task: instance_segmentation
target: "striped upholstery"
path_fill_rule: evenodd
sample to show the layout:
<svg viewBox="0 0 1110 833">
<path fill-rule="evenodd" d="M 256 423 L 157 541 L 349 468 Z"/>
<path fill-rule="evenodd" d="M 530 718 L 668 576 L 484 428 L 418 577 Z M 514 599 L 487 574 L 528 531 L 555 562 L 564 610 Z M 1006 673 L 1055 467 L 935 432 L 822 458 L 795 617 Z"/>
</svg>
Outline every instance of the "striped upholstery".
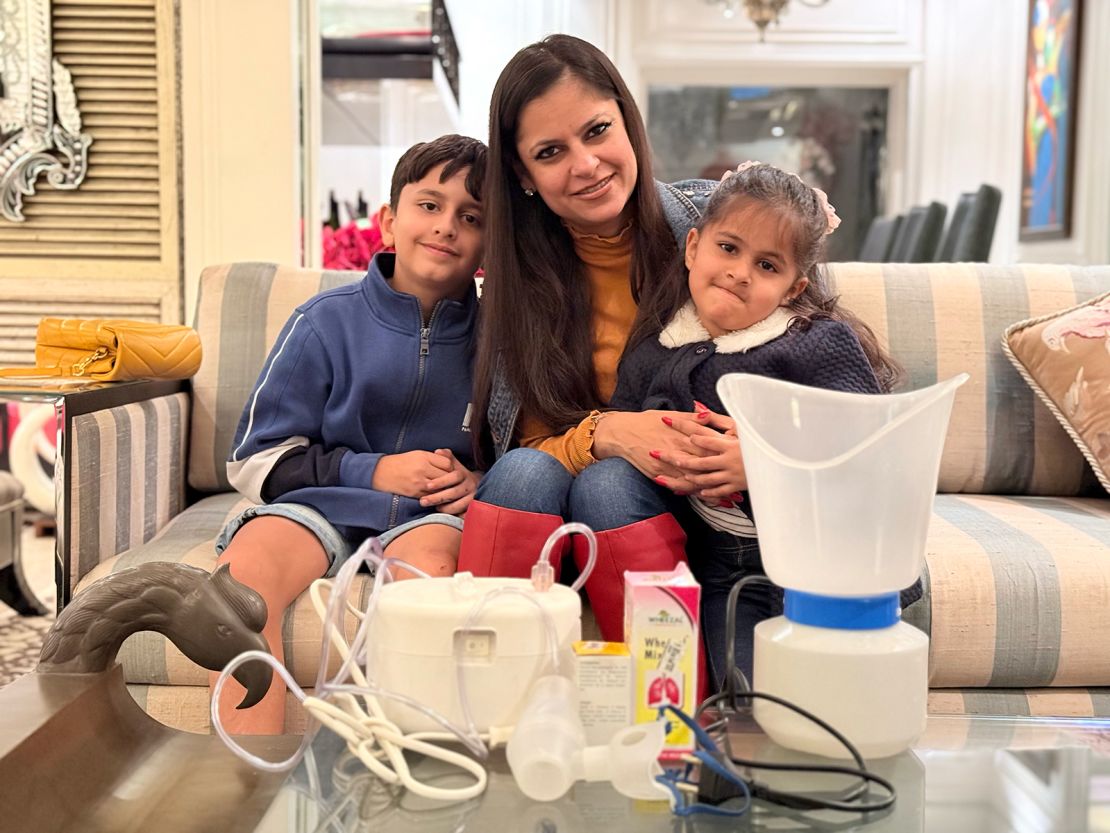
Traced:
<svg viewBox="0 0 1110 833">
<path fill-rule="evenodd" d="M 148 544 L 105 560 L 82 579 L 77 588 L 78 592 L 97 580 L 111 573 L 152 562 L 177 562 L 212 570 L 216 564 L 215 538 L 226 523 L 251 503 L 235 493 L 225 493 L 203 499 L 180 514 Z M 163 685 L 207 685 L 207 672 L 183 656 L 178 649 L 161 634 L 146 632 L 132 635 L 122 646 L 119 655 L 127 682 Z M 322 641 L 322 626 L 306 592 L 287 610 L 283 623 L 283 636 L 286 664 L 300 685 L 307 686 L 315 682 Z M 365 609 L 370 587 L 369 575 L 358 574 L 352 592 L 352 603 L 360 609 Z M 350 615 L 347 621 L 349 635 L 353 636 L 357 621 Z M 333 672 L 338 669 L 337 657 L 332 655 Z"/>
<path fill-rule="evenodd" d="M 206 492 L 230 491 L 225 465 L 238 420 L 273 342 L 296 306 L 321 291 L 360 279 L 364 273 L 349 271 L 323 271 L 283 267 L 262 263 L 241 263 L 210 267 L 202 273 L 195 325 L 205 350 L 203 366 L 192 381 L 193 399 L 191 441 L 188 481 L 193 488 Z"/>
<path fill-rule="evenodd" d="M 1043 265 L 1005 267 L 966 263 L 921 265 L 848 263 L 831 265 L 832 281 L 846 306 L 862 318 L 907 370 L 909 388 L 921 387 L 966 371 L 972 378 L 957 393 L 940 474 L 939 491 L 945 493 L 1052 495 L 1075 495 L 1089 492 L 1095 482 L 1083 458 L 1056 420 L 1008 362 L 1001 349 L 1002 332 L 1011 323 L 1071 306 L 1110 289 L 1110 267 L 1089 268 Z"/>
<path fill-rule="evenodd" d="M 1061 498 L 1016 496 L 938 495 L 927 543 L 927 599 L 908 608 L 905 618 L 930 633 L 930 684 L 934 687 L 1029 687 L 1089 685 L 1110 686 L 1110 538 L 1110 500 L 1099 498 Z"/>
<path fill-rule="evenodd" d="M 1096 689 L 1068 688 L 1064 689 L 934 689 L 929 693 L 928 708 L 930 715 L 998 715 L 1077 718 L 1090 717 L 1110 719 L 1110 688 Z M 132 684 L 127 686 L 135 700 L 154 718 L 172 727 L 187 731 L 207 733 L 210 728 L 208 688 L 200 685 L 179 686 Z M 978 735 L 988 731 L 998 743 L 1011 742 L 1019 746 L 1027 736 L 1032 747 L 1052 746 L 1054 741 L 1044 738 L 1044 733 L 1053 731 L 1051 726 L 994 721 L 986 725 L 957 721 L 930 721 L 923 742 L 930 749 L 961 748 L 968 742 L 984 739 Z M 287 695 L 284 732 L 302 733 L 305 726 L 305 713 L 292 695 Z"/>
<path fill-rule="evenodd" d="M 206 685 L 162 685 L 128 684 L 128 690 L 137 703 L 152 717 L 173 728 L 185 731 L 207 734 L 211 728 L 209 691 Z M 287 692 L 285 708 L 285 720 L 283 731 L 287 734 L 302 734 L 306 726 L 306 713 L 294 696 Z M 315 690 L 309 686 L 305 691 L 311 695 Z"/>
<path fill-rule="evenodd" d="M 930 710 L 935 713 L 1110 715 L 1110 509 L 1110 505 L 1069 438 L 1004 358 L 999 343 L 1008 324 L 1070 305 L 1110 289 L 1110 268 L 1043 266 L 995 267 L 978 264 L 835 264 L 830 271 L 846 305 L 863 318 L 908 370 L 909 385 L 916 388 L 965 370 L 973 376 L 957 395 L 928 540 L 924 598 L 906 610 L 905 618 L 931 634 Z M 77 419 L 74 452 L 74 529 L 81 542 L 74 575 L 85 575 L 81 587 L 112 571 L 155 560 L 181 561 L 210 569 L 215 564 L 214 539 L 224 524 L 246 504 L 228 489 L 223 463 L 242 407 L 274 337 L 295 305 L 319 290 L 359 278 L 356 273 L 321 273 L 256 264 L 238 264 L 205 270 L 197 319 L 207 355 L 188 406 L 183 395 Z M 138 634 L 127 641 L 120 655 L 133 693 L 149 712 L 170 725 L 202 731 L 208 726 L 206 675 L 157 634 Z M 285 614 L 283 636 L 289 665 L 300 684 L 312 685 L 321 643 L 320 624 L 305 595 Z M 215 493 L 181 512 L 182 449 L 187 420 L 192 425 L 187 477 L 194 488 Z M 289 708 L 287 730 L 297 729 L 303 719 L 299 708 Z M 361 600 L 369 588 L 363 575 L 356 588 Z M 155 477 L 154 468 L 165 465 L 168 475 Z"/>
<path fill-rule="evenodd" d="M 185 460 L 190 398 L 184 392 L 74 417 L 73 422 L 71 477 L 66 498 L 71 509 L 69 554 L 71 575 L 75 581 L 105 558 L 145 543 L 185 508 Z"/>
<path fill-rule="evenodd" d="M 928 699 L 929 714 L 1004 715 L 1042 717 L 1087 717 L 1110 718 L 1110 688 L 1080 688 L 1029 689 L 1011 688 L 976 689 L 932 689 Z"/>
</svg>

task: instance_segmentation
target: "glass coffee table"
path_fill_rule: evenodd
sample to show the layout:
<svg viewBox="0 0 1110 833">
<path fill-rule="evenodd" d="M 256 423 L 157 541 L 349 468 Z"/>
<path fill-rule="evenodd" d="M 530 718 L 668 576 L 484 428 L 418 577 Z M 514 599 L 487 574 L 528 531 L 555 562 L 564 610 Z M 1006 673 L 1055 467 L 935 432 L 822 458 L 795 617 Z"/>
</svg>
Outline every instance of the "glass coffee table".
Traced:
<svg viewBox="0 0 1110 833">
<path fill-rule="evenodd" d="M 482 797 L 452 805 L 428 801 L 383 784 L 347 753 L 336 736 L 321 731 L 314 742 L 311 765 L 304 763 L 292 774 L 255 829 L 255 833 L 519 833 L 647 833 L 742 830 L 845 831 L 849 830 L 952 833 L 1040 832 L 1047 833 L 1110 833 L 1110 721 L 1014 717 L 932 716 L 925 735 L 910 753 L 868 762 L 872 770 L 895 784 L 899 797 L 891 810 L 867 815 L 826 811 L 801 814 L 756 801 L 747 817 L 674 817 L 666 803 L 639 802 L 624 798 L 605 783 L 578 783 L 562 800 L 546 803 L 530 801 L 518 791 L 501 752 L 491 755 L 489 785 Z M 731 732 L 734 754 L 763 760 L 829 762 L 778 748 L 749 720 L 739 720 Z M 778 789 L 835 792 L 852 785 L 847 778 L 761 771 L 756 778 Z M 468 783 L 466 777 L 428 760 L 415 760 L 414 773 L 443 787 Z"/>
</svg>

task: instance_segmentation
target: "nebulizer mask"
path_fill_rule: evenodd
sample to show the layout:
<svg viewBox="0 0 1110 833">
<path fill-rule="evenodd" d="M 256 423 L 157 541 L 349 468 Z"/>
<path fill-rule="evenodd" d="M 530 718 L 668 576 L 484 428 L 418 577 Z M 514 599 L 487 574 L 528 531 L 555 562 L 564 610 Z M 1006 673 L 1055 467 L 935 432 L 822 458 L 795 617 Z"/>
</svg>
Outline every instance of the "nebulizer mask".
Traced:
<svg viewBox="0 0 1110 833">
<path fill-rule="evenodd" d="M 311 601 L 324 622 L 324 643 L 313 696 L 306 695 L 283 666 L 265 652 L 246 652 L 223 670 L 212 694 L 212 726 L 233 752 L 262 770 L 283 771 L 295 766 L 311 742 L 315 730 L 311 723 L 298 753 L 283 762 L 270 762 L 252 755 L 232 740 L 220 722 L 217 705 L 226 680 L 242 663 L 258 659 L 271 665 L 318 723 L 329 727 L 346 741 L 350 752 L 386 784 L 400 784 L 422 797 L 452 801 L 472 798 L 484 791 L 488 778 L 483 764 L 490 747 L 507 743 L 509 765 L 523 793 L 534 800 L 556 800 L 577 780 L 611 780 L 618 791 L 633 798 L 667 798 L 655 782 L 664 732 L 662 724 L 627 727 L 605 747 L 586 747 L 570 660 L 570 646 L 581 637 L 581 604 L 578 592 L 594 567 L 597 546 L 592 530 L 573 522 L 555 530 L 544 545 L 530 579 L 478 578 L 467 573 L 432 578 L 399 559 L 384 558 L 376 538 L 367 542 L 341 568 L 335 579 L 318 579 L 310 588 Z M 404 751 L 413 751 L 453 764 L 474 776 L 466 787 L 439 788 L 415 779 L 405 759 Z M 589 559 L 582 573 L 571 587 L 556 584 L 550 560 L 563 537 L 581 533 L 589 542 Z M 373 588 L 364 611 L 348 602 L 354 576 L 363 562 L 374 568 Z M 349 645 L 341 626 L 348 612 L 360 622 Z M 326 659 L 333 648 L 342 660 L 340 670 L 329 680 Z M 392 582 L 393 568 L 419 574 L 418 580 Z M 469 754 L 440 746 L 445 742 L 460 742 Z"/>
</svg>

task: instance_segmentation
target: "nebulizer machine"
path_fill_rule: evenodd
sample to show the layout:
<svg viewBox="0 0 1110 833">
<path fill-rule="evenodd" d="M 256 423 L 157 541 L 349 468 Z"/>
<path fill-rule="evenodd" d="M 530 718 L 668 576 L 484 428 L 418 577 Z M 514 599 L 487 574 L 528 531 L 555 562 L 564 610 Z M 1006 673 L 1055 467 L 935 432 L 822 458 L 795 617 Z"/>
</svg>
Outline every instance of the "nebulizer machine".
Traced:
<svg viewBox="0 0 1110 833">
<path fill-rule="evenodd" d="M 606 746 L 586 746 L 570 664 L 571 644 L 582 636 L 580 590 L 596 561 L 596 538 L 585 524 L 562 525 L 548 538 L 529 579 L 475 577 L 467 572 L 448 577 L 430 577 L 400 559 L 384 558 L 376 539 L 369 540 L 341 568 L 335 579 L 318 579 L 310 588 L 311 599 L 324 624 L 324 645 L 313 697 L 305 694 L 282 665 L 266 652 L 242 653 L 224 669 L 212 694 L 212 726 L 232 751 L 262 770 L 281 771 L 294 767 L 311 744 L 313 731 L 307 731 L 299 751 L 285 761 L 271 762 L 247 752 L 230 737 L 221 725 L 217 706 L 225 680 L 245 661 L 264 661 L 271 665 L 314 719 L 343 737 L 350 752 L 387 784 L 398 784 L 423 797 L 447 801 L 467 800 L 483 793 L 488 779 L 484 763 L 490 748 L 502 744 L 517 784 L 527 797 L 544 802 L 562 797 L 576 780 L 608 780 L 620 792 L 632 798 L 667 800 L 668 794 L 655 780 L 661 771 L 657 761 L 664 739 L 663 725 L 633 725 L 619 731 Z M 589 542 L 589 559 L 582 573 L 571 587 L 556 584 L 550 560 L 566 535 L 583 534 Z M 473 776 L 473 781 L 464 787 L 440 787 L 417 780 L 404 757 L 408 750 L 454 765 Z M 365 561 L 376 573 L 365 612 L 348 602 L 354 575 Z M 360 622 L 349 645 L 341 625 L 348 612 Z M 343 659 L 337 675 L 327 679 L 329 647 Z M 417 574 L 418 580 L 392 582 L 392 570 L 401 568 Z M 468 754 L 441 745 L 446 742 L 461 743 Z"/>
<path fill-rule="evenodd" d="M 846 747 L 832 733 L 773 700 L 783 699 L 812 713 L 847 736 L 865 757 L 885 757 L 908 749 L 925 729 L 929 637 L 900 619 L 899 591 L 915 583 L 923 570 L 925 542 L 945 436 L 956 390 L 968 379 L 966 373 L 917 391 L 879 396 L 830 391 L 748 374 L 727 374 L 718 381 L 718 394 L 737 426 L 763 563 L 768 577 L 784 589 L 785 614 L 760 623 L 755 628 L 753 686 L 770 697 L 754 699 L 752 715 L 766 733 L 781 746 L 830 757 L 844 757 Z"/>
</svg>

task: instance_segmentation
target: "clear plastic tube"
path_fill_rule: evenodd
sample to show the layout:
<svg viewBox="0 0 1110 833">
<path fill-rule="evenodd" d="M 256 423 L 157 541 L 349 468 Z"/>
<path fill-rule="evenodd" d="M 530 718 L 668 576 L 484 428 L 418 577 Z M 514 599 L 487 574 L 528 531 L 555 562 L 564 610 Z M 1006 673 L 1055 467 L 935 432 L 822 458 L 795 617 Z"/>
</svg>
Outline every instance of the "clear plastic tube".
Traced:
<svg viewBox="0 0 1110 833">
<path fill-rule="evenodd" d="M 554 566 L 550 563 L 555 546 L 563 537 L 577 533 L 586 537 L 588 544 L 588 556 L 586 566 L 570 588 L 576 592 L 583 586 L 595 567 L 597 555 L 597 545 L 595 533 L 589 526 L 578 522 L 570 522 L 557 527 L 549 536 L 543 546 L 539 557 L 532 569 L 531 579 L 535 589 L 540 592 L 548 590 L 554 583 Z"/>
<path fill-rule="evenodd" d="M 462 626 L 462 632 L 466 634 L 473 626 L 490 600 L 503 596 L 512 595 L 522 598 L 535 605 L 543 618 L 547 643 L 551 653 L 552 673 L 559 674 L 558 639 L 554 621 L 533 593 L 518 587 L 503 587 L 491 591 L 478 600 L 472 608 Z M 478 730 L 474 722 L 466 687 L 464 668 L 461 657 L 456 655 L 456 681 L 460 704 L 467 732 L 473 736 L 478 736 Z M 487 750 L 483 757 L 489 755 Z"/>
<path fill-rule="evenodd" d="M 487 758 L 488 749 L 474 723 L 467 696 L 462 663 L 456 660 L 459 695 L 466 726 L 460 727 L 433 709 L 406 696 L 379 688 L 363 672 L 369 629 L 383 585 L 393 579 L 390 567 L 394 564 L 423 577 L 427 574 L 400 559 L 386 558 L 376 537 L 367 540 L 341 567 L 334 579 L 319 579 L 311 585 L 310 595 L 323 624 L 321 659 L 315 682 L 316 696 L 308 697 L 284 666 L 268 653 L 253 650 L 236 657 L 226 666 L 214 685 L 211 710 L 213 730 L 237 756 L 263 771 L 282 772 L 295 766 L 306 752 L 320 724 L 326 725 L 346 740 L 350 751 L 386 783 L 401 783 L 418 794 L 435 799 L 458 801 L 480 794 L 486 786 L 486 773 L 480 762 L 430 743 L 435 740 L 457 739 L 479 760 Z M 238 667 L 249 661 L 264 661 L 272 667 L 311 715 L 300 748 L 287 760 L 274 762 L 257 757 L 234 742 L 220 721 L 218 705 L 225 682 Z M 448 761 L 474 775 L 475 783 L 464 788 L 440 789 L 415 781 L 409 773 L 402 749 L 416 751 Z M 505 586 L 488 593 L 476 602 L 464 622 L 464 630 L 473 626 L 489 601 L 509 595 L 520 596 L 536 606 L 542 616 L 553 673 L 560 673 L 559 642 L 553 618 L 531 591 Z M 379 702 L 382 697 L 414 708 L 445 729 L 444 733 L 424 732 L 405 736 L 385 715 Z M 586 535 L 589 545 L 587 565 L 571 589 L 576 591 L 585 583 L 596 563 L 597 546 L 593 531 L 581 523 L 563 524 L 546 540 L 537 564 L 551 570 L 551 554 L 560 537 L 576 533 Z M 354 609 L 347 600 L 354 578 L 363 563 L 375 566 L 375 577 L 364 614 Z M 344 613 L 350 611 L 361 621 L 349 646 L 344 631 Z M 327 662 L 333 646 L 342 659 L 339 671 L 330 681 L 327 677 Z M 365 703 L 365 711 L 359 704 L 356 695 Z M 322 596 L 325 589 L 330 592 L 325 602 Z M 534 588 L 543 593 L 549 585 Z"/>
</svg>

